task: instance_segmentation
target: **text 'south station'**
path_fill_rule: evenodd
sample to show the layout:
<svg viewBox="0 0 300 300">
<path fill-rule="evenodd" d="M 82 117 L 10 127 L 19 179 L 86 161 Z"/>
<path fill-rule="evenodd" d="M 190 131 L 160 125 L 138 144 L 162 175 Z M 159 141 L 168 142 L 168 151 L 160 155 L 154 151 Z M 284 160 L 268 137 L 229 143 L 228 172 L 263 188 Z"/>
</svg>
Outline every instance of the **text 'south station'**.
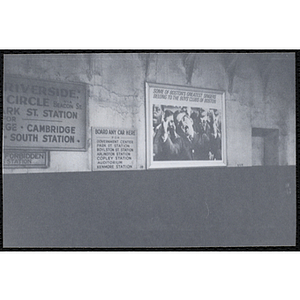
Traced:
<svg viewBox="0 0 300 300">
<path fill-rule="evenodd" d="M 4 139 L 4 147 L 23 148 L 41 148 L 49 150 L 80 150 L 85 149 L 86 141 L 86 86 L 81 84 L 66 83 L 8 76 L 5 76 L 4 91 L 4 107 L 3 111 Z"/>
</svg>

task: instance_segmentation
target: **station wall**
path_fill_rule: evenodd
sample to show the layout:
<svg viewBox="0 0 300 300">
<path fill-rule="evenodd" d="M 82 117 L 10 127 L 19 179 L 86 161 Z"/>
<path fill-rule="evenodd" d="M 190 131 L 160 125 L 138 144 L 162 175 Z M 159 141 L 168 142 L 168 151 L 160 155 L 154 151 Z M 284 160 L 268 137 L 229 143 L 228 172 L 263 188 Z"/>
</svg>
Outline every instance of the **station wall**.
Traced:
<svg viewBox="0 0 300 300">
<path fill-rule="evenodd" d="M 278 165 L 295 165 L 295 53 L 129 53 L 87 53 L 83 54 L 11 54 L 5 55 L 4 64 L 5 75 L 15 75 L 27 78 L 33 78 L 60 82 L 83 83 L 87 85 L 88 92 L 87 101 L 87 151 L 50 151 L 50 166 L 45 169 L 5 169 L 5 173 L 63 172 L 75 171 L 91 171 L 91 127 L 117 127 L 137 129 L 137 170 L 146 169 L 145 82 L 151 82 L 219 90 L 225 91 L 227 165 L 231 167 L 238 166 L 252 166 L 252 128 L 258 128 L 278 130 Z"/>
</svg>

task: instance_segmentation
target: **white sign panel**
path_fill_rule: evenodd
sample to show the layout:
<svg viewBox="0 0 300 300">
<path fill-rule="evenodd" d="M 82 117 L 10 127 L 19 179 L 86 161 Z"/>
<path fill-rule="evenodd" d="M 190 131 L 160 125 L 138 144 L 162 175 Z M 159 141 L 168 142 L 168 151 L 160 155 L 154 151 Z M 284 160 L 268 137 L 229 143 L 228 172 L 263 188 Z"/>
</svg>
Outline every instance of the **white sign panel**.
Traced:
<svg viewBox="0 0 300 300">
<path fill-rule="evenodd" d="M 92 171 L 123 170 L 132 170 L 137 168 L 137 130 L 133 129 L 114 128 L 92 127 L 92 144 L 93 149 L 92 154 Z"/>
</svg>

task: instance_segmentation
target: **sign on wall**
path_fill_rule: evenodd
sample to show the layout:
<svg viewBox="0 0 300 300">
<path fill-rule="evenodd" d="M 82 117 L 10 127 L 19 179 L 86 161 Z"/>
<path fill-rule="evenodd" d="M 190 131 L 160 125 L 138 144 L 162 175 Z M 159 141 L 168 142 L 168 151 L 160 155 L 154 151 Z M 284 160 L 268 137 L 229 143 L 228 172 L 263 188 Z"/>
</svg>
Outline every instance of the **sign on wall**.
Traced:
<svg viewBox="0 0 300 300">
<path fill-rule="evenodd" d="M 118 170 L 131 170 L 137 168 L 137 130 L 133 129 L 114 128 L 92 127 L 92 170 L 95 171 Z"/>
<path fill-rule="evenodd" d="M 29 150 L 23 150 L 5 149 L 5 151 L 3 151 L 3 164 L 4 168 L 45 168 L 49 166 L 49 151 Z"/>
<path fill-rule="evenodd" d="M 4 104 L 3 113 L 4 132 L 3 143 L 5 148 L 24 149 L 28 149 L 67 150 L 85 150 L 86 146 L 86 86 L 83 84 L 48 81 L 30 78 L 26 78 L 11 76 L 5 76 L 4 81 Z"/>
<path fill-rule="evenodd" d="M 225 127 L 225 96 L 223 91 L 208 90 L 189 87 L 158 84 L 150 83 L 146 83 L 146 109 L 147 131 L 147 164 L 148 168 L 165 168 L 188 167 L 211 166 L 226 166 Z"/>
</svg>

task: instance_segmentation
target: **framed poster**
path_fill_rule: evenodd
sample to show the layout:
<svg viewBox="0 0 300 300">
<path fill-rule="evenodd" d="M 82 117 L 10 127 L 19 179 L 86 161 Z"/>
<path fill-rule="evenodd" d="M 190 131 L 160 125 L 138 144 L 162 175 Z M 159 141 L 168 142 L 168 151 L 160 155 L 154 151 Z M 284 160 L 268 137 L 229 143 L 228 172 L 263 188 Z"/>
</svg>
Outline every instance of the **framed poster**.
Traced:
<svg viewBox="0 0 300 300">
<path fill-rule="evenodd" d="M 146 83 L 146 90 L 147 154 L 147 168 L 167 168 L 190 167 L 226 166 L 226 145 L 225 104 L 225 92 L 221 91 L 195 88 L 191 87 L 179 86 L 151 83 Z"/>
</svg>

